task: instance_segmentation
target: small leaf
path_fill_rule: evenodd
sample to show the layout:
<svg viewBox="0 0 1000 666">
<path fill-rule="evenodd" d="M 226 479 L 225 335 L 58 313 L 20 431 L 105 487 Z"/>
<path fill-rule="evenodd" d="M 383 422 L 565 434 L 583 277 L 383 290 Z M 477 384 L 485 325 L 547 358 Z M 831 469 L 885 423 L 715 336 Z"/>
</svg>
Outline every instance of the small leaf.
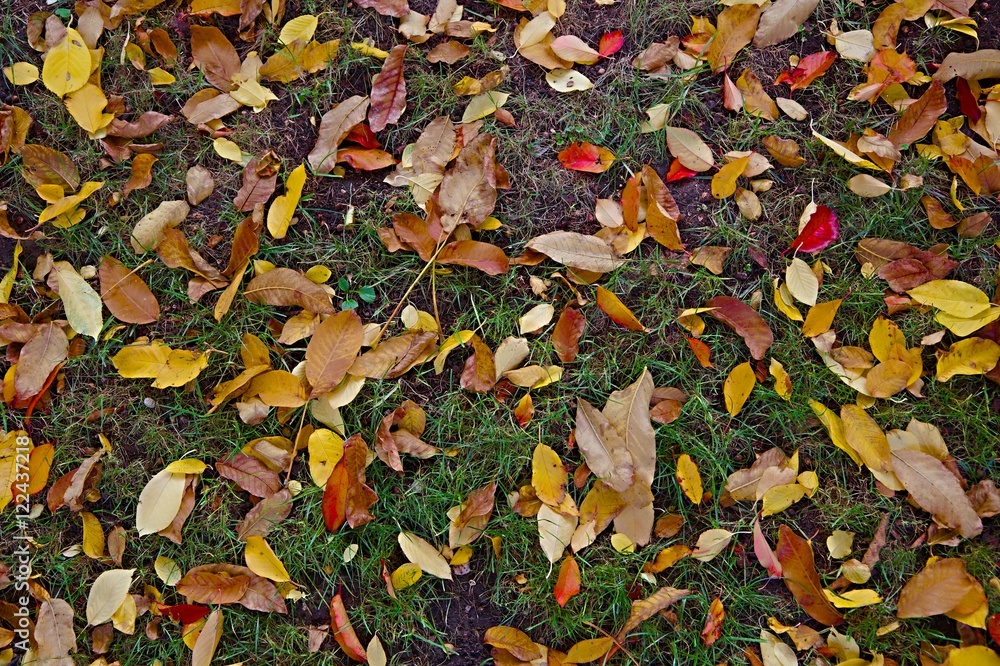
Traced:
<svg viewBox="0 0 1000 666">
<path fill-rule="evenodd" d="M 731 417 L 735 417 L 741 410 L 753 389 L 756 383 L 756 377 L 752 367 L 748 361 L 735 367 L 724 382 L 724 396 L 726 408 Z"/>
</svg>

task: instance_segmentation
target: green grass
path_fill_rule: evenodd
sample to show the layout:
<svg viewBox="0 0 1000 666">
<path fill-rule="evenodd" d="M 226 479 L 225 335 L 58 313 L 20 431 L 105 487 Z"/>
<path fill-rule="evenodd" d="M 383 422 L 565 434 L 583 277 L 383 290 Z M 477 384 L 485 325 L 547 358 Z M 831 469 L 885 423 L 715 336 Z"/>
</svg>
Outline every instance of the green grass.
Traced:
<svg viewBox="0 0 1000 666">
<path fill-rule="evenodd" d="M 834 528 L 856 532 L 854 556 L 862 554 L 884 512 L 892 533 L 870 584 L 887 602 L 849 612 L 845 628 L 867 653 L 878 652 L 915 665 L 920 641 L 956 644 L 954 627 L 932 620 L 911 620 L 881 638 L 875 630 L 892 621 L 901 584 L 922 567 L 930 551 L 909 548 L 930 522 L 927 514 L 877 492 L 872 477 L 835 448 L 809 408 L 809 398 L 834 407 L 857 397 L 827 370 L 809 342 L 772 304 L 772 280 L 785 269 L 779 255 L 795 235 L 797 218 L 811 198 L 837 210 L 842 238 L 819 257 L 834 270 L 821 289 L 821 300 L 846 297 L 835 324 L 842 343 L 866 345 L 871 323 L 884 311 L 885 282 L 862 278 L 852 250 L 866 236 L 902 240 L 924 248 L 943 242 L 963 265 L 955 274 L 992 293 L 997 261 L 992 228 L 978 240 L 930 229 L 918 200 L 925 192 L 948 201 L 949 173 L 910 152 L 896 171 L 924 176 L 924 187 L 871 200 L 854 196 L 844 184 L 856 171 L 811 136 L 810 127 L 835 140 L 870 127 L 885 133 L 894 121 L 889 107 L 842 101 L 863 75 L 859 64 L 842 61 L 795 99 L 811 109 L 809 122 L 766 121 L 722 111 L 717 77 L 646 77 L 628 64 L 646 44 L 690 29 L 690 15 L 714 14 L 711 2 L 659 3 L 638 0 L 633 6 L 597 9 L 571 3 L 563 22 L 594 44 L 603 30 L 625 29 L 624 52 L 587 72 L 598 87 L 588 93 L 560 96 L 546 86 L 540 69 L 513 54 L 511 13 L 473 2 L 472 14 L 498 24 L 497 42 L 477 37 L 471 58 L 452 66 L 428 64 L 421 45 L 407 53 L 407 112 L 378 138 L 396 155 L 437 115 L 459 118 L 468 100 L 451 92 L 456 81 L 507 66 L 513 129 L 487 118 L 482 128 L 498 137 L 498 159 L 511 173 L 514 189 L 501 193 L 496 215 L 505 227 L 482 235 L 516 257 L 528 239 L 555 228 L 593 233 L 594 198 L 618 196 L 626 178 L 649 162 L 662 173 L 671 160 L 662 132 L 640 133 L 645 108 L 670 103 L 674 123 L 694 127 L 717 151 L 758 150 L 768 134 L 797 140 L 808 162 L 798 169 L 776 168 L 764 176 L 776 182 L 760 199 L 766 215 L 755 224 L 742 219 L 733 200 L 714 201 L 706 175 L 671 187 L 688 216 L 680 232 L 689 249 L 714 244 L 733 248 L 719 277 L 648 240 L 600 284 L 617 293 L 651 331 L 637 334 L 616 327 L 590 302 L 580 354 L 559 383 L 532 392 L 536 415 L 521 429 L 510 412 L 523 389 L 505 402 L 457 388 L 467 350 L 455 350 L 440 377 L 426 364 L 399 380 L 367 382 L 358 399 L 342 410 L 349 434 L 360 433 L 371 446 L 380 418 L 408 398 L 427 409 L 426 441 L 450 452 L 428 460 L 406 459 L 403 476 L 376 462 L 368 468 L 368 481 L 380 497 L 372 524 L 331 534 L 322 529 L 321 496 L 301 463 L 292 476 L 303 485 L 292 514 L 268 540 L 306 596 L 281 617 L 229 606 L 217 663 L 344 663 L 336 647 L 308 656 L 306 627 L 324 624 L 330 597 L 341 590 L 362 641 L 377 633 L 397 664 L 480 664 L 480 632 L 490 624 L 513 624 L 556 649 L 618 629 L 629 615 L 630 592 L 644 596 L 656 589 L 638 575 L 659 549 L 678 542 L 692 546 L 703 530 L 720 527 L 736 532 L 736 545 L 708 564 L 686 560 L 656 576 L 659 583 L 694 591 L 674 608 L 676 624 L 655 617 L 637 629 L 626 646 L 636 664 L 740 664 L 771 616 L 788 625 L 808 620 L 779 581 L 769 581 L 752 554 L 753 509 L 745 503 L 723 510 L 717 502 L 728 475 L 771 446 L 799 452 L 802 469 L 819 473 L 818 492 L 762 524 L 772 542 L 781 523 L 813 539 L 821 577 L 831 583 L 840 564 L 829 559 L 824 540 Z M 137 497 L 150 476 L 185 454 L 213 462 L 260 436 L 294 436 L 299 415 L 281 424 L 272 413 L 260 426 L 243 425 L 232 405 L 208 416 L 206 400 L 212 387 L 240 372 L 240 337 L 251 332 L 273 347 L 272 363 L 290 371 L 302 358 L 305 341 L 281 350 L 268 324 L 292 313 L 238 299 L 220 324 L 212 319 L 213 296 L 193 305 L 186 298 L 187 274 L 154 261 L 140 273 L 160 299 L 163 315 L 153 326 L 124 326 L 65 365 L 65 389 L 31 422 L 39 437 L 58 445 L 52 479 L 73 470 L 106 433 L 112 444 L 92 510 L 106 530 L 121 524 L 129 535 L 124 561 L 142 584 L 160 587 L 169 603 L 183 601 L 156 579 L 151 563 L 161 554 L 185 568 L 213 562 L 244 563 L 235 526 L 251 506 L 245 494 L 212 472 L 205 475 L 181 545 L 133 530 Z M 683 532 L 631 554 L 617 553 L 604 536 L 579 555 L 584 590 L 563 609 L 552 598 L 556 574 L 538 547 L 536 523 L 509 510 L 505 495 L 530 480 L 532 450 L 540 441 L 554 447 L 571 468 L 583 462 L 578 451 L 566 448 L 579 396 L 597 405 L 638 376 L 648 366 L 657 386 L 675 386 L 690 395 L 679 421 L 657 428 L 656 511 L 684 514 Z M 232 231 L 243 216 L 232 208 L 242 169 L 216 155 L 209 140 L 180 118 L 153 137 L 165 143 L 150 186 L 113 208 L 106 202 L 128 177 L 128 164 L 100 167 L 101 147 L 85 138 L 59 102 L 38 84 L 15 91 L 37 125 L 31 138 L 72 155 L 84 180 L 105 180 L 84 223 L 69 230 L 52 230 L 25 255 L 47 252 L 80 268 L 111 253 L 132 267 L 141 262 L 127 243 L 133 224 L 163 200 L 183 197 L 185 169 L 201 163 L 216 176 L 216 192 L 182 225 L 193 246 L 215 266 L 225 266 Z M 358 309 L 364 321 L 383 323 L 423 264 L 413 253 L 388 254 L 376 234 L 399 211 L 419 212 L 405 192 L 381 184 L 383 173 L 309 179 L 296 224 L 283 242 L 264 237 L 257 258 L 298 269 L 323 264 L 357 288 L 371 286 L 377 300 Z M 381 62 L 351 50 L 347 43 L 369 37 L 386 50 L 396 41 L 392 23 L 367 10 L 309 0 L 290 3 L 286 16 L 320 14 L 318 39 L 341 39 L 340 55 L 332 68 L 275 90 L 281 99 L 260 114 L 236 113 L 225 120 L 245 153 L 273 150 L 283 159 L 282 181 L 313 147 L 315 122 L 338 100 L 367 92 Z M 869 410 L 884 429 L 903 428 L 912 417 L 938 425 L 967 480 L 997 478 L 994 387 L 981 378 L 956 378 L 943 385 L 928 377 L 922 400 L 904 393 Z M 703 340 L 711 347 L 714 369 L 698 366 L 675 319 L 678 311 L 725 293 L 750 301 L 759 291 L 761 314 L 776 334 L 771 354 L 793 378 L 793 396 L 786 402 L 764 381 L 735 419 L 723 410 L 722 385 L 731 368 L 751 357 L 734 332 L 710 318 Z M 517 332 L 517 318 L 540 300 L 529 290 L 528 275 L 552 280 L 547 296 L 558 306 L 574 297 L 548 263 L 492 278 L 458 266 L 434 279 L 445 331 L 473 329 L 492 347 Z M 497 506 L 486 533 L 503 539 L 499 558 L 485 539 L 476 543 L 470 574 L 448 584 L 429 577 L 389 598 L 380 573 L 404 563 L 395 536 L 404 529 L 439 544 L 447 541 L 447 510 L 490 481 L 498 482 Z M 42 514 L 35 524 L 37 581 L 78 610 L 79 663 L 90 663 L 82 615 L 91 582 L 112 564 L 60 554 L 82 539 L 80 519 L 64 510 Z M 209 366 L 190 389 L 157 390 L 117 375 L 109 358 L 140 334 L 180 347 L 212 350 Z M 124 95 L 130 113 L 177 108 L 205 83 L 198 71 L 175 67 L 178 83 L 153 93 L 144 74 L 117 62 L 126 32 L 106 33 L 102 78 L 107 93 Z M 127 666 L 188 661 L 178 627 L 164 622 L 158 642 L 145 638 L 143 617 L 134 636 L 117 635 L 109 656 Z M 746 65 L 768 84 L 788 59 L 823 47 L 815 24 L 765 53 L 747 48 L 731 73 L 735 79 Z M 620 158 L 605 175 L 566 172 L 555 160 L 556 152 L 577 139 L 610 147 Z M 997 531 L 990 521 L 982 538 L 932 553 L 966 558 L 970 572 L 984 584 L 995 572 Z M 31 220 L 43 207 L 14 158 L 0 168 L 0 189 L 12 208 Z M 921 65 L 942 49 L 972 50 L 969 41 L 917 22 L 903 42 Z M 674 480 L 675 459 L 684 452 L 697 460 L 711 501 L 693 507 Z M 39 59 L 23 40 L 24 15 L 4 13 L 4 64 Z M 836 19 L 843 30 L 869 27 L 876 13 L 842 0 L 820 7 L 820 23 Z M 709 604 L 718 595 L 727 609 L 723 637 L 709 648 L 698 638 Z M 11 299 L 34 317 L 53 305 L 22 272 Z M 911 346 L 936 328 L 931 315 L 912 311 L 895 316 Z M 530 363 L 557 364 L 548 327 L 530 340 Z M 275 46 L 277 32 L 269 27 L 252 46 L 265 58 Z M 409 301 L 430 311 L 430 281 L 422 282 Z M 148 27 L 169 27 L 173 9 L 151 11 Z M 23 413 L 0 409 L 0 428 L 20 427 Z M 749 249 L 760 249 L 770 262 L 766 271 L 755 264 Z M 969 201 L 970 211 L 997 207 L 984 199 Z M 0 519 L 5 538 L 14 525 L 9 510 Z M 346 564 L 342 553 L 351 544 L 360 552 Z M 354 225 L 343 227 L 348 206 L 354 206 Z M 987 585 L 993 611 L 1000 599 Z M 587 489 L 569 491 L 581 502 Z"/>
</svg>

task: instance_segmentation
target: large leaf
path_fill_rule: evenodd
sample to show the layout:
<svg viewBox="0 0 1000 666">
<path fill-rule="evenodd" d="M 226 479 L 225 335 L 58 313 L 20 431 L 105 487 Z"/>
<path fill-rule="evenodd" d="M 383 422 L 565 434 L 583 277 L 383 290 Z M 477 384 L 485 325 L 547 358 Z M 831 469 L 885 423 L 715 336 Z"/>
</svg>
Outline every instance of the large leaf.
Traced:
<svg viewBox="0 0 1000 666">
<path fill-rule="evenodd" d="M 888 134 L 888 138 L 895 146 L 899 147 L 905 144 L 911 144 L 923 138 L 934 126 L 938 119 L 947 109 L 947 102 L 943 85 L 938 81 L 933 81 L 927 91 L 907 108 Z"/>
<path fill-rule="evenodd" d="M 192 649 L 192 666 L 209 666 L 214 656 L 223 632 L 223 612 L 220 608 L 210 613 L 200 631 Z"/>
<path fill-rule="evenodd" d="M 819 4 L 819 0 L 778 0 L 765 10 L 761 16 L 753 42 L 754 46 L 758 48 L 763 48 L 777 44 L 794 35 Z"/>
<path fill-rule="evenodd" d="M 1000 50 L 994 49 L 983 49 L 971 53 L 951 52 L 945 57 L 937 71 L 932 77 L 937 81 L 946 82 L 956 77 L 960 77 L 969 81 L 985 79 L 991 79 L 1000 77 Z"/>
<path fill-rule="evenodd" d="M 364 329 L 360 318 L 354 310 L 348 310 L 329 317 L 317 326 L 306 350 L 306 377 L 312 387 L 312 397 L 322 395 L 334 389 L 343 380 L 361 349 L 364 339 Z"/>
<path fill-rule="evenodd" d="M 926 617 L 948 613 L 957 610 L 966 614 L 974 611 L 978 605 L 974 600 L 983 593 L 980 584 L 966 572 L 965 562 L 958 558 L 944 558 L 930 563 L 908 581 L 901 591 L 897 605 L 897 616 L 901 618 L 911 618 Z M 971 599 L 972 607 L 967 606 Z"/>
<path fill-rule="evenodd" d="M 714 72 L 719 72 L 732 65 L 733 60 L 740 50 L 751 42 L 758 27 L 758 20 L 761 16 L 761 9 L 756 3 L 747 3 L 734 5 L 726 8 L 717 16 L 717 29 L 705 55 L 706 59 Z"/>
<path fill-rule="evenodd" d="M 828 626 L 837 626 L 845 619 L 830 603 L 823 593 L 823 587 L 815 567 L 813 550 L 809 542 L 796 534 L 785 525 L 779 527 L 779 537 L 775 555 L 781 565 L 785 584 L 801 607 L 816 621 Z"/>
<path fill-rule="evenodd" d="M 322 287 L 314 283 L 299 272 L 286 268 L 276 268 L 254 278 L 247 285 L 244 291 L 246 298 L 252 302 L 280 306 L 296 306 L 318 314 L 334 314 L 330 296 Z"/>
<path fill-rule="evenodd" d="M 913 500 L 922 508 L 932 514 L 936 521 L 943 526 L 958 530 L 965 538 L 971 538 L 982 532 L 983 527 L 982 522 L 955 476 L 941 461 L 922 451 L 914 450 L 899 450 L 892 453 L 892 469 Z"/>
<path fill-rule="evenodd" d="M 316 173 L 329 173 L 334 169 L 337 159 L 337 151 L 340 144 L 348 134 L 352 128 L 364 120 L 369 107 L 370 98 L 355 95 L 336 105 L 321 117 L 318 140 L 306 159 Z"/>
<path fill-rule="evenodd" d="M 493 211 L 497 199 L 495 155 L 496 139 L 486 134 L 481 134 L 463 147 L 451 169 L 446 172 L 438 191 L 438 202 L 441 213 L 441 226 L 445 235 L 449 234 L 460 224 L 468 224 L 473 227 L 478 227 Z"/>
<path fill-rule="evenodd" d="M 232 44 L 218 28 L 195 25 L 191 25 L 191 50 L 194 61 L 200 69 L 208 82 L 225 93 L 230 91 L 233 87 L 232 77 L 241 71 L 240 58 Z"/>
<path fill-rule="evenodd" d="M 583 398 L 578 398 L 575 433 L 576 442 L 592 473 L 619 492 L 623 491 L 633 483 L 633 470 L 632 458 L 624 439 L 604 415 Z"/>
<path fill-rule="evenodd" d="M 406 107 L 406 87 L 404 75 L 404 58 L 408 47 L 404 45 L 397 45 L 391 49 L 373 85 L 371 95 L 371 105 L 368 111 L 368 121 L 372 132 L 382 131 L 388 124 L 394 124 L 398 121 Z"/>
<path fill-rule="evenodd" d="M 601 273 L 613 270 L 625 262 L 607 244 L 599 238 L 574 232 L 562 231 L 555 231 L 530 240 L 527 245 L 529 249 L 537 251 L 562 264 L 577 269 Z"/>
<path fill-rule="evenodd" d="M 117 569 L 105 571 L 100 574 L 92 585 L 87 602 L 86 613 L 87 623 L 92 626 L 96 626 L 105 622 L 109 621 L 128 595 L 135 569 Z"/>
<path fill-rule="evenodd" d="M 42 79 L 45 87 L 58 96 L 62 97 L 79 89 L 86 85 L 91 72 L 92 61 L 90 52 L 83 37 L 74 28 L 65 28 L 65 34 L 59 41 L 48 49 L 42 71 Z"/>
<path fill-rule="evenodd" d="M 136 324 L 146 324 L 154 322 L 159 318 L 160 310 L 156 297 L 143 280 L 114 257 L 107 255 L 102 260 L 99 270 L 101 297 L 111 313 L 122 322 Z"/>
</svg>

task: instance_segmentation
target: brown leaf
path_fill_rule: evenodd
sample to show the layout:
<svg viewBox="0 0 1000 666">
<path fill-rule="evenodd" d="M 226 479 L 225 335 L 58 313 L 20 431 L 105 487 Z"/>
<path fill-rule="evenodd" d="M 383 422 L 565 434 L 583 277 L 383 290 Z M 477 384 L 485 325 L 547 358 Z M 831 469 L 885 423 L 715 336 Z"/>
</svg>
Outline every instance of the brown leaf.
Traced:
<svg viewBox="0 0 1000 666">
<path fill-rule="evenodd" d="M 264 498 L 270 497 L 281 489 L 281 481 L 277 474 L 266 466 L 256 458 L 249 456 L 242 452 L 238 452 L 227 459 L 218 461 L 215 466 L 219 475 L 235 482 L 242 489 L 257 497 Z"/>
<path fill-rule="evenodd" d="M 215 182 L 210 171 L 199 164 L 189 168 L 185 176 L 186 193 L 189 204 L 193 206 L 199 204 L 213 193 L 215 186 Z"/>
<path fill-rule="evenodd" d="M 465 527 L 471 519 L 479 517 L 490 516 L 494 508 L 495 494 L 497 486 L 496 482 L 492 482 L 471 492 L 470 492 L 462 506 L 462 510 L 452 522 L 456 527 L 461 528 Z"/>
<path fill-rule="evenodd" d="M 577 309 L 568 306 L 562 311 L 551 335 L 553 347 L 560 361 L 564 363 L 573 362 L 579 352 L 578 343 L 585 329 L 586 317 Z"/>
<path fill-rule="evenodd" d="M 762 14 L 759 23 L 753 42 L 754 46 L 760 49 L 777 44 L 794 35 L 798 29 L 813 12 L 819 3 L 819 0 L 777 0 Z"/>
<path fill-rule="evenodd" d="M 750 69 L 745 69 L 735 83 L 743 98 L 745 111 L 753 116 L 760 117 L 770 120 L 777 120 L 779 116 L 779 109 L 775 101 L 768 95 L 758 77 Z"/>
<path fill-rule="evenodd" d="M 122 322 L 134 324 L 146 324 L 154 322 L 159 318 L 160 310 L 156 297 L 146 284 L 135 272 L 131 271 L 114 257 L 107 255 L 103 259 L 99 269 L 99 274 L 102 300 L 112 314 Z"/>
<path fill-rule="evenodd" d="M 426 425 L 426 414 L 420 406 L 407 399 L 401 406 L 390 412 L 383 418 L 377 430 L 374 448 L 377 456 L 392 469 L 399 472 L 403 471 L 402 463 L 398 454 L 405 453 L 421 458 L 428 458 L 439 452 L 437 448 L 427 444 L 420 439 Z"/>
<path fill-rule="evenodd" d="M 244 542 L 248 536 L 266 536 L 272 529 L 286 518 L 290 513 L 293 505 L 292 496 L 288 489 L 283 489 L 260 501 L 251 509 L 237 526 L 236 532 L 239 539 Z"/>
<path fill-rule="evenodd" d="M 758 5 L 751 3 L 735 5 L 728 7 L 717 16 L 717 30 L 705 55 L 706 60 L 716 74 L 731 65 L 736 55 L 740 50 L 751 42 L 757 29 L 758 21 L 761 16 L 761 10 Z"/>
<path fill-rule="evenodd" d="M 381 379 L 398 377 L 404 374 L 429 353 L 435 347 L 436 333 L 431 331 L 412 330 L 382 342 L 376 347 L 361 355 L 349 369 L 349 373 L 355 376 Z"/>
<path fill-rule="evenodd" d="M 368 122 L 372 131 L 377 132 L 384 130 L 387 125 L 396 123 L 406 108 L 406 87 L 404 75 L 404 58 L 408 48 L 406 44 L 394 46 L 391 50 L 373 84 L 371 95 L 371 105 L 368 111 Z"/>
<path fill-rule="evenodd" d="M 705 313 L 724 323 L 742 336 L 754 359 L 761 360 L 773 342 L 773 334 L 768 326 L 756 311 L 737 299 L 727 296 L 716 296 L 707 302 L 704 307 L 716 308 Z"/>
<path fill-rule="evenodd" d="M 506 273 L 509 267 L 509 261 L 503 250 L 493 244 L 470 240 L 458 240 L 450 243 L 443 247 L 437 258 L 437 263 L 468 266 L 480 270 L 489 275 L 500 275 Z"/>
<path fill-rule="evenodd" d="M 279 161 L 277 157 L 272 151 L 253 158 L 249 161 L 243 172 L 243 182 L 234 199 L 234 204 L 239 211 L 246 212 L 253 210 L 256 205 L 266 203 L 276 189 Z"/>
<path fill-rule="evenodd" d="M 26 400 L 32 398 L 41 392 L 52 372 L 68 358 L 69 342 L 63 329 L 53 323 L 48 323 L 39 328 L 33 337 L 21 349 L 14 376 L 14 386 L 17 399 Z"/>
<path fill-rule="evenodd" d="M 485 393 L 490 391 L 496 383 L 496 367 L 493 353 L 478 335 L 473 335 L 470 341 L 474 351 L 472 355 L 466 360 L 460 380 L 460 385 L 463 389 L 478 393 Z"/>
<path fill-rule="evenodd" d="M 191 25 L 191 52 L 194 63 L 199 67 L 208 82 L 223 92 L 229 92 L 233 87 L 232 76 L 240 72 L 241 66 L 240 58 L 232 44 L 218 28 Z"/>
<path fill-rule="evenodd" d="M 367 464 L 369 452 L 367 445 L 359 435 L 353 435 L 344 442 L 344 456 L 342 460 L 349 479 L 346 497 L 346 521 L 352 528 L 356 528 L 374 520 L 374 516 L 370 513 L 370 509 L 378 500 L 378 496 L 366 483 L 365 468 Z"/>
<path fill-rule="evenodd" d="M 471 49 L 466 45 L 454 40 L 449 40 L 439 44 L 430 50 L 427 54 L 427 61 L 433 63 L 444 62 L 448 64 L 453 64 L 459 60 L 469 55 Z"/>
<path fill-rule="evenodd" d="M 80 177 L 76 166 L 68 156 L 51 148 L 36 144 L 28 144 L 22 147 L 20 154 L 23 164 L 22 175 L 29 184 L 36 188 L 45 184 L 51 184 L 61 186 L 66 192 L 75 191 L 80 187 Z"/>
<path fill-rule="evenodd" d="M 983 527 L 982 522 L 955 476 L 941 461 L 922 451 L 914 450 L 899 450 L 892 453 L 892 469 L 917 505 L 932 514 L 936 522 L 945 527 L 958 530 L 964 537 L 971 538 L 982 532 Z"/>
<path fill-rule="evenodd" d="M 938 119 L 948 108 L 943 85 L 938 81 L 933 81 L 924 94 L 908 107 L 900 117 L 889 133 L 888 138 L 896 147 L 912 144 L 921 139 L 933 128 Z"/>
<path fill-rule="evenodd" d="M 236 575 L 223 571 L 218 572 L 209 570 L 210 565 L 203 567 L 196 567 L 188 572 L 177 583 L 175 588 L 177 593 L 187 597 L 191 602 L 206 604 L 228 604 L 237 602 L 244 596 L 251 582 L 250 576 L 244 575 Z"/>
<path fill-rule="evenodd" d="M 975 579 L 966 572 L 965 562 L 958 558 L 943 558 L 928 564 L 908 581 L 901 591 L 897 605 L 897 617 L 902 618 L 928 617 L 953 612 L 965 614 L 975 611 L 979 604 L 975 603 L 983 588 Z M 974 605 L 970 608 L 968 602 L 971 598 Z"/>
<path fill-rule="evenodd" d="M 73 626 L 73 609 L 65 600 L 55 598 L 43 599 L 39 606 L 37 620 L 34 629 L 33 637 L 37 641 L 36 658 L 52 666 L 70 666 L 74 663 L 70 653 L 75 652 L 77 648 L 75 632 Z"/>
<path fill-rule="evenodd" d="M 796 534 L 785 525 L 781 525 L 775 555 L 782 566 L 784 582 L 799 604 L 811 617 L 822 624 L 829 626 L 839 625 L 843 620 L 843 616 L 835 609 L 825 597 L 820 579 L 815 567 L 813 550 L 809 542 Z"/>
<path fill-rule="evenodd" d="M 129 122 L 118 119 L 113 120 L 108 127 L 107 136 L 131 139 L 145 138 L 167 124 L 174 120 L 175 116 L 167 115 L 153 111 L 147 111 L 142 114 L 137 121 Z"/>
<path fill-rule="evenodd" d="M 692 590 L 663 587 L 650 594 L 647 598 L 633 601 L 630 616 L 623 627 L 616 635 L 618 641 L 624 640 L 628 633 L 639 626 L 644 621 L 681 599 L 691 594 Z"/>
<path fill-rule="evenodd" d="M 441 212 L 441 226 L 445 235 L 449 234 L 460 224 L 467 224 L 476 229 L 493 211 L 497 199 L 495 153 L 496 139 L 489 135 L 481 134 L 463 147 L 451 169 L 446 172 L 437 194 L 439 207 Z"/>
<path fill-rule="evenodd" d="M 352 128 L 362 122 L 369 108 L 370 98 L 355 95 L 334 106 L 331 110 L 324 114 L 321 120 L 317 141 L 307 157 L 309 164 L 316 173 L 329 173 L 335 168 L 339 145 L 349 133 Z"/>
<path fill-rule="evenodd" d="M 607 417 L 583 398 L 579 398 L 577 402 L 576 422 L 574 431 L 577 445 L 584 456 L 590 470 L 600 479 L 620 493 L 633 484 L 633 475 L 634 471 L 632 457 L 623 437 Z"/>
<path fill-rule="evenodd" d="M 408 5 L 407 0 L 354 0 L 360 7 L 367 8 L 373 8 L 378 13 L 385 16 L 390 16 L 398 18 L 406 17 L 410 11 Z"/>
<path fill-rule="evenodd" d="M 257 252 L 259 248 L 259 238 L 264 225 L 264 218 L 263 205 L 259 204 L 254 209 L 253 214 L 243 219 L 238 225 L 234 233 L 229 262 L 226 268 L 221 272 L 232 279 L 240 270 Z"/>
<path fill-rule="evenodd" d="M 318 314 L 334 314 L 335 310 L 332 304 L 330 295 L 320 286 L 314 283 L 299 272 L 286 268 L 276 268 L 250 280 L 243 293 L 250 302 L 280 306 L 296 306 Z"/>
<path fill-rule="evenodd" d="M 306 377 L 312 387 L 311 397 L 316 397 L 331 391 L 341 382 L 360 351 L 364 338 L 364 327 L 358 314 L 353 310 L 346 310 L 331 316 L 318 325 L 310 341 L 306 351 Z"/>
</svg>

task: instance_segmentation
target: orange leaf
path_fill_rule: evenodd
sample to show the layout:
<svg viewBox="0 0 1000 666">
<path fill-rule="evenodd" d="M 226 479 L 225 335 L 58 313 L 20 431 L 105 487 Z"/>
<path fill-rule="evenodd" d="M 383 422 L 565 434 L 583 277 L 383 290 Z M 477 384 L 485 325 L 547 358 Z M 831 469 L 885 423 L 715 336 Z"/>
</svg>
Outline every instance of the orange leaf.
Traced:
<svg viewBox="0 0 1000 666">
<path fill-rule="evenodd" d="M 710 358 L 711 350 L 706 343 L 694 338 L 688 337 L 686 339 L 701 366 L 707 368 L 713 367 Z"/>
<path fill-rule="evenodd" d="M 574 557 L 568 556 L 562 563 L 557 581 L 554 590 L 555 597 L 560 607 L 564 607 L 570 598 L 580 593 L 581 583 L 580 569 Z"/>
<path fill-rule="evenodd" d="M 701 633 L 701 637 L 703 642 L 706 646 L 710 646 L 721 637 L 722 629 L 722 625 L 725 615 L 724 608 L 720 598 L 716 597 L 711 603 L 704 627 Z"/>
<path fill-rule="evenodd" d="M 608 149 L 586 142 L 575 142 L 558 153 L 557 158 L 564 167 L 568 169 L 592 173 L 602 173 L 607 170 L 616 159 L 615 155 Z"/>
<path fill-rule="evenodd" d="M 344 461 L 342 458 L 334 467 L 327 481 L 322 501 L 322 511 L 326 528 L 333 533 L 339 530 L 346 520 L 346 509 L 349 479 L 348 472 Z"/>
<path fill-rule="evenodd" d="M 562 312 L 552 333 L 552 340 L 553 346 L 561 362 L 566 363 L 572 362 L 576 357 L 579 351 L 578 342 L 584 331 L 586 320 L 584 315 L 577 309 L 567 306 Z"/>
<path fill-rule="evenodd" d="M 784 582 L 803 610 L 819 623 L 829 626 L 836 626 L 843 622 L 843 616 L 833 607 L 824 594 L 821 581 L 815 567 L 813 550 L 809 542 L 795 534 L 786 524 L 779 527 L 779 537 L 775 554 L 782 567 Z"/>
<path fill-rule="evenodd" d="M 598 285 L 596 299 L 598 307 L 607 314 L 610 319 L 621 326 L 630 330 L 642 332 L 646 330 L 642 324 L 631 311 L 615 294 Z"/>
<path fill-rule="evenodd" d="M 330 610 L 331 624 L 334 629 L 334 638 L 350 659 L 363 663 L 367 663 L 367 656 L 365 650 L 354 631 L 348 616 L 340 594 L 338 593 L 331 601 Z"/>
</svg>

